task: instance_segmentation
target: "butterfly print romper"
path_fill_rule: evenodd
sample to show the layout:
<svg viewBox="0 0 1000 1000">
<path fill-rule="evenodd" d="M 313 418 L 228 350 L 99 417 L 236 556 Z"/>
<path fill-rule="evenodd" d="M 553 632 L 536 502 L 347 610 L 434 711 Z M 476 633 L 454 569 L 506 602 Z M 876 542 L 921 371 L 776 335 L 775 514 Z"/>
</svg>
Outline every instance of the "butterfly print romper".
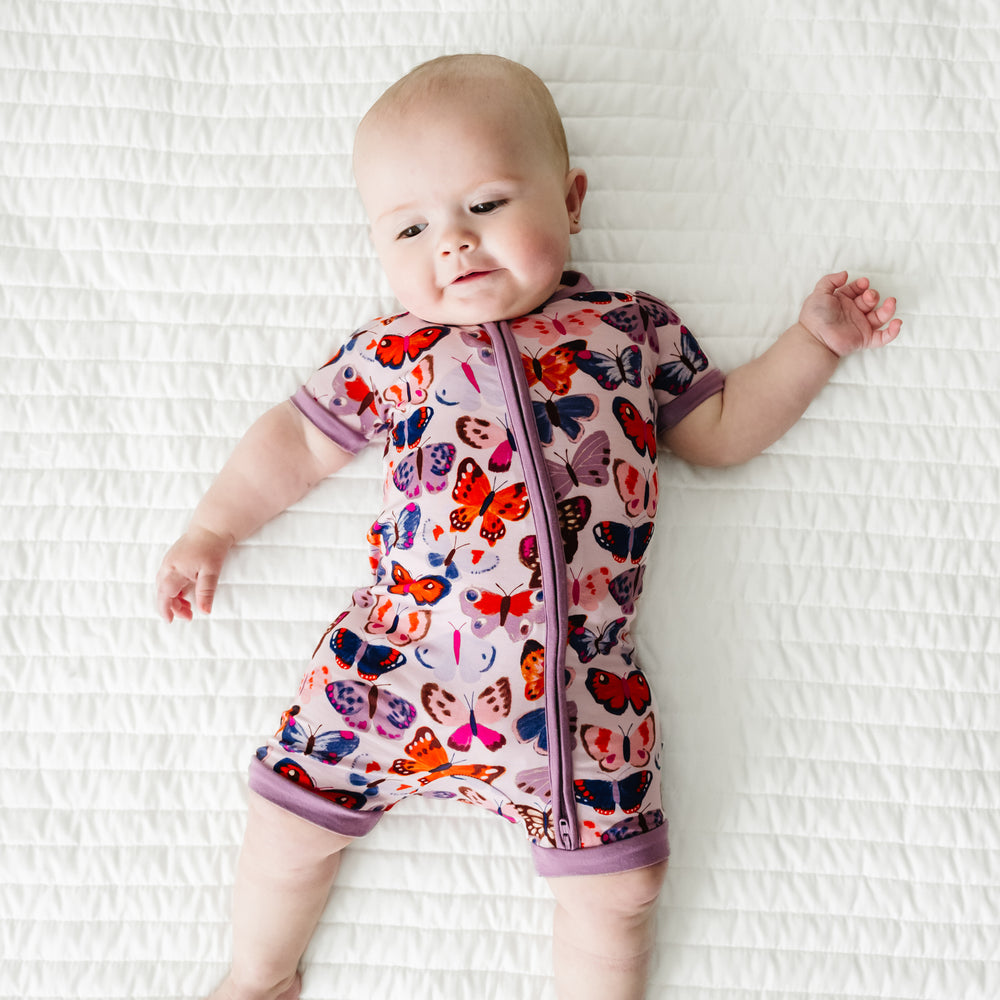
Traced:
<svg viewBox="0 0 1000 1000">
<path fill-rule="evenodd" d="M 657 505 L 656 436 L 724 386 L 723 378 L 670 307 L 643 292 L 597 291 L 581 274 L 567 271 L 559 290 L 538 311 L 514 320 L 471 327 L 431 326 L 409 313 L 376 320 L 359 330 L 292 398 L 299 410 L 343 449 L 355 454 L 375 439 L 385 448 L 383 508 L 369 530 L 372 577 L 322 634 L 297 695 L 250 767 L 252 789 L 313 822 L 351 837 L 363 835 L 399 800 L 414 794 L 454 798 L 489 809 L 525 829 L 539 874 L 608 873 L 657 863 L 669 853 L 659 780 L 660 723 L 652 693 L 635 656 L 631 632 Z"/>
</svg>

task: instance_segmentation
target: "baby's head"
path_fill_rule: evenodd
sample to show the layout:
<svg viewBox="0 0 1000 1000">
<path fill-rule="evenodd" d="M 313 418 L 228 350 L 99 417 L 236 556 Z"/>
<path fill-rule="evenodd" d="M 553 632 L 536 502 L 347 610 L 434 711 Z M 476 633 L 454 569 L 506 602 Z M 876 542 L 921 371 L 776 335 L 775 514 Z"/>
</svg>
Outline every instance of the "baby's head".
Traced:
<svg viewBox="0 0 1000 1000">
<path fill-rule="evenodd" d="M 569 255 L 569 235 L 579 231 L 579 215 L 587 184 L 584 172 L 570 169 L 562 122 L 547 87 L 529 69 L 495 55 L 448 56 L 421 65 L 385 91 L 360 124 L 354 146 L 354 175 L 370 222 L 373 242 L 394 292 L 406 310 L 429 322 L 454 325 L 473 324 L 521 316 L 542 304 L 556 289 Z"/>
</svg>

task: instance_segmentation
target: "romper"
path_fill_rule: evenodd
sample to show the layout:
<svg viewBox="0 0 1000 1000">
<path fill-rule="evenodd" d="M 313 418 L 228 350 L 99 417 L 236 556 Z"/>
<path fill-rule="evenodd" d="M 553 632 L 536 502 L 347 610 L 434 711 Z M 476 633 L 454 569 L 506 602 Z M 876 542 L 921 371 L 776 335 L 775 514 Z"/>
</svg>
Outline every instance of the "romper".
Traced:
<svg viewBox="0 0 1000 1000">
<path fill-rule="evenodd" d="M 643 292 L 597 290 L 578 272 L 566 272 L 555 295 L 537 310 L 514 320 L 460 328 L 429 324 L 408 313 L 378 319 L 360 329 L 291 399 L 303 414 L 343 449 L 355 454 L 376 439 L 385 447 L 384 507 L 369 531 L 372 577 L 322 634 L 297 696 L 250 767 L 254 791 L 315 823 L 350 837 L 364 835 L 395 803 L 412 794 L 452 798 L 483 807 L 525 828 L 540 875 L 607 873 L 652 865 L 669 855 L 659 776 L 661 732 L 654 697 L 636 658 L 630 635 L 657 507 L 656 436 L 722 388 L 725 381 L 669 306 Z"/>
</svg>

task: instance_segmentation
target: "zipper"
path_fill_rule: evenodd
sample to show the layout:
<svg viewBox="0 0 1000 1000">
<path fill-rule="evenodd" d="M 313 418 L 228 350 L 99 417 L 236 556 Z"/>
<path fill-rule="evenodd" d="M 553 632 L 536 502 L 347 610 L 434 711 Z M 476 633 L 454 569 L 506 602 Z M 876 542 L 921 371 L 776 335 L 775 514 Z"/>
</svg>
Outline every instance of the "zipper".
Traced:
<svg viewBox="0 0 1000 1000">
<path fill-rule="evenodd" d="M 550 779 L 552 787 L 552 819 L 557 848 L 575 850 L 580 842 L 573 782 L 568 711 L 566 704 L 565 658 L 568 635 L 568 596 L 565 559 L 554 492 L 544 468 L 543 450 L 538 434 L 521 357 L 508 322 L 485 324 L 499 360 L 502 355 L 505 368 L 500 366 L 501 381 L 524 474 L 535 525 L 543 592 L 546 606 L 545 676 L 544 691 Z"/>
</svg>

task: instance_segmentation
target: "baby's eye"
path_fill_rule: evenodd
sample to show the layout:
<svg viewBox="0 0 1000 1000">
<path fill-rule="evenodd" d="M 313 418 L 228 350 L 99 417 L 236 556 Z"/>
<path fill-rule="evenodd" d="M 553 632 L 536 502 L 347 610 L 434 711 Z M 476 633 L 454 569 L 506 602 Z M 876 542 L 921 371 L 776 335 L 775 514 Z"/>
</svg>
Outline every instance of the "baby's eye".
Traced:
<svg viewBox="0 0 1000 1000">
<path fill-rule="evenodd" d="M 396 238 L 397 240 L 404 239 L 410 239 L 418 235 L 426 228 L 426 224 L 414 224 L 401 231 Z"/>
<path fill-rule="evenodd" d="M 507 199 L 491 201 L 481 203 L 471 206 L 470 211 L 475 214 L 487 214 L 494 211 L 507 203 Z"/>
</svg>

